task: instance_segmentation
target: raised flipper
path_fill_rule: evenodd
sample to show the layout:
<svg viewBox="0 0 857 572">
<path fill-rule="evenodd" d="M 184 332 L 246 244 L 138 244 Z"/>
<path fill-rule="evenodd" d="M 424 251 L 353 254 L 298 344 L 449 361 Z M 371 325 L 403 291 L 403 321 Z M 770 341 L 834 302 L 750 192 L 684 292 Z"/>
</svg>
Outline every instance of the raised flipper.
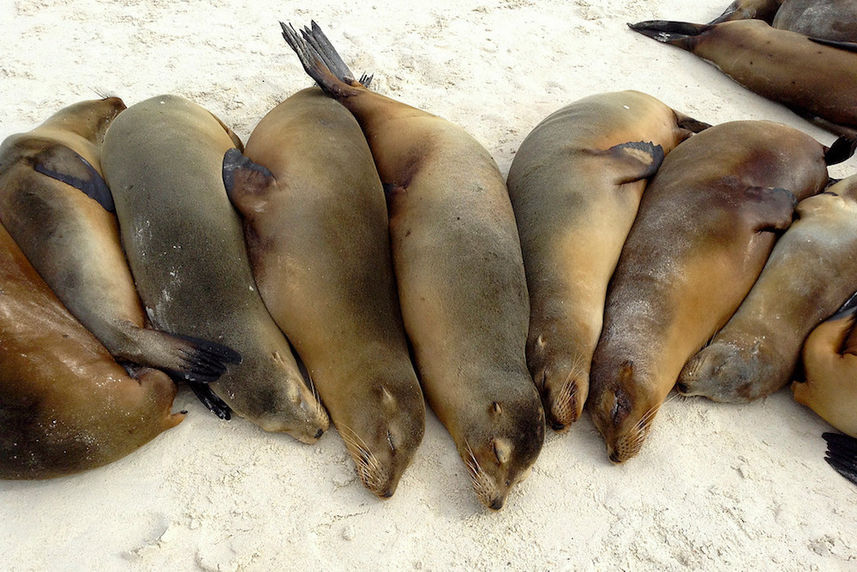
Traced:
<svg viewBox="0 0 857 572">
<path fill-rule="evenodd" d="M 109 212 L 115 212 L 115 208 L 112 195 L 103 178 L 98 172 L 87 160 L 77 153 L 64 145 L 55 144 L 48 147 L 34 157 L 34 170 L 40 173 L 76 188 L 100 204 Z"/>
<path fill-rule="evenodd" d="M 706 24 L 698 24 L 676 21 L 650 20 L 627 25 L 633 30 L 662 43 L 673 45 L 692 52 L 697 37 L 715 26 Z"/>
<path fill-rule="evenodd" d="M 350 70 L 330 43 L 317 24 L 313 20 L 311 29 L 302 29 L 300 37 L 293 27 L 280 22 L 284 39 L 297 55 L 307 73 L 328 95 L 337 99 L 344 98 L 358 94 L 372 79 L 364 75 L 360 78 L 365 84 L 357 81 Z"/>
<path fill-rule="evenodd" d="M 662 147 L 651 142 L 638 141 L 620 144 L 612 147 L 605 151 L 601 151 L 596 153 L 610 156 L 613 162 L 619 169 L 614 184 L 620 185 L 648 178 L 654 175 L 660 167 L 665 155 Z"/>
<path fill-rule="evenodd" d="M 853 483 L 857 485 L 857 440 L 852 437 L 842 434 L 828 432 L 821 435 L 827 441 L 827 452 L 824 460 L 841 475 Z"/>
<path fill-rule="evenodd" d="M 752 19 L 759 19 L 771 24 L 783 0 L 734 0 L 719 17 L 709 23 L 713 25 L 717 23 L 729 21 Z"/>
<path fill-rule="evenodd" d="M 200 401 L 211 411 L 221 419 L 226 420 L 231 420 L 231 410 L 227 404 L 215 394 L 207 384 L 191 382 L 188 385 Z"/>
<path fill-rule="evenodd" d="M 857 42 L 848 42 L 832 40 L 822 38 L 810 37 L 809 39 L 814 42 L 823 45 L 851 52 L 857 52 Z"/>
</svg>

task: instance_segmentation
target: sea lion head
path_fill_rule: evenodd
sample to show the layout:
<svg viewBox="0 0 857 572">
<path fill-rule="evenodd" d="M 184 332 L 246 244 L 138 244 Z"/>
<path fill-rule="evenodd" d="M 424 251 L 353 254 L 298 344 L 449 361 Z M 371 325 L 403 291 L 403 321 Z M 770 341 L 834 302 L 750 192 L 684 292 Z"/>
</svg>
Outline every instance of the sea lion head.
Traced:
<svg viewBox="0 0 857 572">
<path fill-rule="evenodd" d="M 534 394 L 530 400 L 517 402 L 507 402 L 493 401 L 485 405 L 485 412 L 489 419 L 488 432 L 483 424 L 474 424 L 466 430 L 468 437 L 459 447 L 459 453 L 467 467 L 473 488 L 480 502 L 492 510 L 501 509 L 509 492 L 513 486 L 526 478 L 542 447 L 545 430 L 545 416 L 538 397 Z"/>
<path fill-rule="evenodd" d="M 126 109 L 126 105 L 119 97 L 107 96 L 101 99 L 82 101 L 66 107 L 54 114 L 45 121 L 41 126 L 56 128 L 72 132 L 94 143 L 99 143 L 103 140 L 104 134 L 112 121 L 119 113 Z"/>
<path fill-rule="evenodd" d="M 651 423 L 663 400 L 651 395 L 644 388 L 652 384 L 645 383 L 645 377 L 635 370 L 634 362 L 626 361 L 619 366 L 619 370 L 608 387 L 594 394 L 598 396 L 595 400 L 590 400 L 590 411 L 593 422 L 605 440 L 609 459 L 614 463 L 622 463 L 636 455 L 640 450 L 651 427 Z"/>
<path fill-rule="evenodd" d="M 328 415 L 318 399 L 314 389 L 310 390 L 303 380 L 289 376 L 280 384 L 273 386 L 267 384 L 259 386 L 252 395 L 253 399 L 242 405 L 240 409 L 236 409 L 227 401 L 233 409 L 244 411 L 246 417 L 268 432 L 283 432 L 304 443 L 311 444 L 316 442 L 327 429 L 329 425 Z"/>
<path fill-rule="evenodd" d="M 757 380 L 767 372 L 762 372 L 766 360 L 764 359 L 765 345 L 758 339 L 746 344 L 716 341 L 704 348 L 689 360 L 678 377 L 676 389 L 683 396 L 704 396 L 714 401 L 734 403 L 748 402 L 756 397 L 759 390 Z"/>
<path fill-rule="evenodd" d="M 399 480 L 411 461 L 415 452 L 422 440 L 425 422 L 425 407 L 422 395 L 416 384 L 417 391 L 410 391 L 399 384 L 377 385 L 374 390 L 376 399 L 372 401 L 379 405 L 380 411 L 373 410 L 357 411 L 350 418 L 337 420 L 336 425 L 355 464 L 356 471 L 363 484 L 370 492 L 383 499 L 389 498 L 395 493 Z"/>
</svg>

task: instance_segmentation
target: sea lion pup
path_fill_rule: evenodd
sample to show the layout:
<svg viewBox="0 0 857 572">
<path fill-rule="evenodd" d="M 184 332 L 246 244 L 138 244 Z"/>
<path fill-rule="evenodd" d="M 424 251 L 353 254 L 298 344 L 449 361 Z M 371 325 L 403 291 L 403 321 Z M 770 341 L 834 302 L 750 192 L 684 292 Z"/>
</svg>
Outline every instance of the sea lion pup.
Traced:
<svg viewBox="0 0 857 572">
<path fill-rule="evenodd" d="M 511 487 L 523 478 L 539 454 L 544 438 L 544 415 L 538 394 L 526 367 L 525 352 L 529 308 L 520 244 L 509 198 L 502 176 L 488 152 L 460 127 L 438 117 L 369 91 L 353 76 L 316 24 L 300 38 L 292 28 L 282 25 L 285 39 L 295 51 L 308 74 L 355 115 L 365 134 L 381 178 L 387 189 L 392 253 L 405 329 L 411 341 L 424 392 L 433 410 L 450 433 L 470 473 L 479 500 L 492 509 L 501 509 Z"/>
<path fill-rule="evenodd" d="M 791 386 L 794 398 L 799 403 L 809 407 L 832 426 L 853 437 L 857 437 L 857 331 L 854 326 L 857 313 L 857 294 L 838 312 L 816 327 L 807 338 L 802 350 L 803 365 L 805 381 L 794 381 Z"/>
<path fill-rule="evenodd" d="M 244 156 L 236 149 L 227 150 L 224 160 L 224 178 L 230 199 L 243 216 L 249 256 L 261 297 L 306 366 L 322 400 L 354 460 L 363 485 L 381 498 L 390 497 L 424 436 L 425 402 L 409 355 L 393 276 L 385 199 L 369 147 L 352 113 L 314 87 L 298 92 L 273 109 L 257 125 L 246 144 Z"/>
<path fill-rule="evenodd" d="M 243 359 L 239 365 L 230 365 L 218 381 L 208 386 L 228 407 L 268 431 L 282 431 L 306 443 L 317 441 L 328 425 L 328 417 L 302 378 L 286 340 L 271 318 L 256 289 L 246 252 L 241 221 L 229 202 L 222 181 L 222 160 L 226 150 L 235 147 L 235 140 L 216 117 L 198 105 L 177 96 L 163 95 L 138 103 L 117 116 L 105 135 L 102 153 L 102 167 L 114 198 L 122 240 L 138 290 L 152 324 L 158 327 L 218 341 L 236 350 Z"/>
<path fill-rule="evenodd" d="M 710 25 L 691 24 L 682 22 L 650 21 L 629 25 L 632 29 L 655 40 L 680 47 L 710 62 L 738 83 L 764 97 L 781 103 L 821 127 L 839 135 L 855 136 L 857 132 L 857 107 L 854 103 L 854 94 L 857 90 L 857 53 L 831 45 L 823 45 L 801 34 L 773 28 L 761 20 L 742 20 Z"/>
<path fill-rule="evenodd" d="M 787 126 L 765 121 L 736 121 L 708 128 L 678 146 L 665 159 L 644 193 L 638 214 L 624 246 L 607 295 L 603 329 L 593 357 L 588 404 L 594 423 L 605 438 L 609 458 L 617 464 L 638 453 L 657 411 L 672 388 L 684 363 L 727 321 L 756 280 L 772 248 L 777 232 L 789 227 L 796 200 L 819 192 L 828 181 L 824 147 L 806 134 Z M 826 154 L 833 161 L 833 149 Z"/>
<path fill-rule="evenodd" d="M 787 384 L 800 356 L 801 347 L 812 329 L 841 306 L 857 285 L 857 197 L 857 176 L 852 176 L 828 188 L 826 192 L 801 201 L 796 208 L 797 219 L 777 242 L 760 276 L 736 312 L 708 345 L 687 362 L 678 379 L 676 389 L 684 395 L 701 395 L 718 402 L 746 402 L 771 394 Z M 857 420 L 857 398 L 851 403 Z"/>
<path fill-rule="evenodd" d="M 107 126 L 126 107 L 120 98 L 108 97 L 98 100 L 81 102 L 62 109 L 34 130 L 8 137 L 0 147 L 0 219 L 33 265 L 73 315 L 91 331 L 116 359 L 161 369 L 176 378 L 197 382 L 213 381 L 226 370 L 224 362 L 235 362 L 239 357 L 228 348 L 201 340 L 178 337 L 145 328 L 146 318 L 121 246 L 112 198 L 100 172 L 100 144 Z"/>
<path fill-rule="evenodd" d="M 100 466 L 121 458 L 183 420 L 184 414 L 170 414 L 176 386 L 163 372 L 148 369 L 137 379 L 131 378 L 100 343 L 68 312 L 31 265 L 5 229 L 0 225 L 0 357 L 0 479 L 38 479 L 60 476 Z"/>
<path fill-rule="evenodd" d="M 521 240 L 531 306 L 527 351 L 528 366 L 541 393 L 547 419 L 555 430 L 561 430 L 579 418 L 588 392 L 590 362 L 600 334 L 607 286 L 634 218 L 648 179 L 656 172 L 664 156 L 681 141 L 706 126 L 677 113 L 653 97 L 633 90 L 595 95 L 573 103 L 548 116 L 524 139 L 511 166 L 507 182 Z"/>
</svg>

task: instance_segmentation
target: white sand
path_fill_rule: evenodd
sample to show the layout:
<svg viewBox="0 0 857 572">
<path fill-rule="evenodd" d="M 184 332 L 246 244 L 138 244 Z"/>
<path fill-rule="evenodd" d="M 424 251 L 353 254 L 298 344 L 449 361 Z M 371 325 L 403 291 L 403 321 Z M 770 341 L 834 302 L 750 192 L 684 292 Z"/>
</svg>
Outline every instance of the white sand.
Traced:
<svg viewBox="0 0 857 572">
<path fill-rule="evenodd" d="M 640 455 L 621 467 L 608 463 L 601 439 L 587 417 L 562 436 L 550 433 L 531 477 L 512 493 L 504 510 L 493 514 L 478 505 L 449 435 L 431 415 L 423 444 L 393 499 L 381 502 L 362 488 L 339 436 L 332 430 L 315 446 L 305 446 L 285 436 L 266 434 L 242 419 L 221 423 L 184 390 L 174 405 L 190 412 L 185 422 L 123 460 L 85 474 L 44 482 L 0 482 L 0 569 L 266 570 L 271 569 L 681 569 L 857 569 L 857 489 L 824 464 L 821 433 L 830 428 L 783 392 L 749 406 L 724 406 L 701 400 L 673 400 L 664 406 Z M 705 22 L 721 12 L 728 0 L 549 0 L 435 0 L 394 10 L 379 2 L 289 2 L 185 1 L 7 0 L 0 3 L 0 136 L 27 130 L 64 105 L 94 96 L 94 88 L 113 91 L 131 104 L 160 93 L 179 93 L 211 109 L 246 139 L 256 122 L 275 104 L 310 83 L 279 35 L 278 18 L 301 24 L 318 19 L 353 70 L 375 72 L 375 90 L 458 122 L 485 144 L 505 173 L 521 140 L 539 120 L 562 105 L 593 93 L 630 88 L 642 90 L 689 114 L 712 123 L 738 119 L 772 119 L 804 129 L 828 145 L 834 138 L 786 110 L 747 91 L 693 56 L 629 32 L 624 23 L 660 17 Z M 855 172 L 855 160 L 831 170 L 835 177 Z"/>
</svg>

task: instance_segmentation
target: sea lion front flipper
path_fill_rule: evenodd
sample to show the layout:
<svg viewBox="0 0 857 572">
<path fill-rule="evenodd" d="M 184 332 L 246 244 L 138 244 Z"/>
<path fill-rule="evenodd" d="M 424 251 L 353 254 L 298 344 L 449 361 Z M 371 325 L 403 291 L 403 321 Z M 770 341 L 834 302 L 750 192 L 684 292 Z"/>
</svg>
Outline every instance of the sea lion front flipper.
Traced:
<svg viewBox="0 0 857 572">
<path fill-rule="evenodd" d="M 857 485 L 857 440 L 849 436 L 842 434 L 828 432 L 821 435 L 826 441 L 828 446 L 825 461 L 841 475 L 853 483 Z"/>
<path fill-rule="evenodd" d="M 627 25 L 633 30 L 659 42 L 677 46 L 683 49 L 691 51 L 696 42 L 696 37 L 714 27 L 707 24 L 697 24 L 677 21 L 649 20 Z"/>
<path fill-rule="evenodd" d="M 112 195 L 103 178 L 93 166 L 83 157 L 71 149 L 63 145 L 55 144 L 48 147 L 36 155 L 34 159 L 34 170 L 76 188 L 99 203 L 107 212 L 115 212 Z"/>
<path fill-rule="evenodd" d="M 828 166 L 837 164 L 845 161 L 852 157 L 857 149 L 857 138 L 846 136 L 841 136 L 835 140 L 833 144 L 826 150 L 824 156 L 825 162 Z"/>
<path fill-rule="evenodd" d="M 857 52 L 857 42 L 848 42 L 832 40 L 827 39 L 823 38 L 809 37 L 810 41 L 823 45 L 851 52 Z"/>
<path fill-rule="evenodd" d="M 228 405 L 213 392 L 208 385 L 203 383 L 189 382 L 188 385 L 201 402 L 220 419 L 227 420 L 231 420 L 231 410 Z"/>
<path fill-rule="evenodd" d="M 639 142 L 629 142 L 616 145 L 601 153 L 610 156 L 616 169 L 614 182 L 617 186 L 651 177 L 656 173 L 664 159 L 665 155 L 662 147 L 651 142 L 637 141 Z"/>
<path fill-rule="evenodd" d="M 690 132 L 688 135 L 698 133 L 712 126 L 705 122 L 700 121 L 694 118 L 677 111 L 673 110 L 673 112 L 676 118 L 676 123 L 678 127 Z"/>
<path fill-rule="evenodd" d="M 227 194 L 234 205 L 245 212 L 252 212 L 261 210 L 265 202 L 265 198 L 269 189 L 276 184 L 276 180 L 269 169 L 252 161 L 237 149 L 233 148 L 228 150 L 224 155 L 222 167 L 222 177 Z"/>
<path fill-rule="evenodd" d="M 790 190 L 778 187 L 750 187 L 746 189 L 745 198 L 747 204 L 753 204 L 756 208 L 747 210 L 750 218 L 750 223 L 757 232 L 785 231 L 792 224 L 794 211 L 798 202 L 794 194 Z"/>
<path fill-rule="evenodd" d="M 755 19 L 759 19 L 771 24 L 781 2 L 777 0 L 734 0 L 724 11 L 719 17 L 708 23 L 712 25 L 723 22 L 740 20 Z"/>
</svg>

